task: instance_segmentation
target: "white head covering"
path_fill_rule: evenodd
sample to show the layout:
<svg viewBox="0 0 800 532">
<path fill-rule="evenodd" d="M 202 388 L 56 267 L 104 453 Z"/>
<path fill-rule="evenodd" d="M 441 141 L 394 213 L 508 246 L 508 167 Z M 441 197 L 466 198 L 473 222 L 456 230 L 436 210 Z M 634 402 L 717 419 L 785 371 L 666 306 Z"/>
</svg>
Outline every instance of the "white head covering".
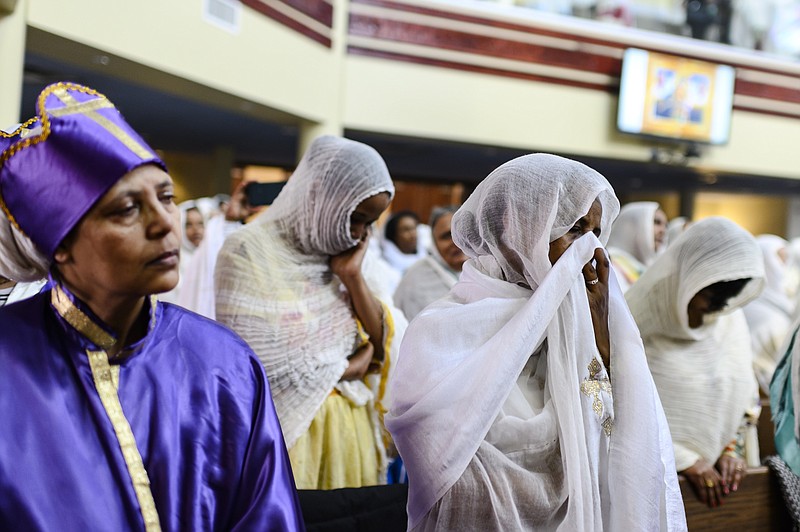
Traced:
<svg viewBox="0 0 800 532">
<path fill-rule="evenodd" d="M 690 222 L 689 218 L 683 216 L 679 216 L 670 220 L 667 225 L 667 236 L 666 241 L 667 245 L 670 245 L 687 229 Z"/>
<path fill-rule="evenodd" d="M 218 257 L 215 275 L 217 319 L 237 332 L 253 348 L 265 367 L 288 448 L 306 431 L 318 409 L 340 379 L 348 365 L 347 359 L 358 345 L 357 325 L 346 294 L 332 273 L 329 264 L 329 258 L 358 244 L 350 235 L 350 216 L 362 201 L 382 192 L 393 194 L 394 188 L 383 159 L 369 146 L 342 138 L 324 136 L 314 140 L 286 185 L 270 208 L 253 221 L 227 238 Z"/>
<path fill-rule="evenodd" d="M 435 240 L 432 236 L 428 249 L 428 255 L 415 263 L 407 270 L 394 293 L 394 300 L 396 304 L 404 313 L 407 319 L 410 320 L 431 303 L 447 294 L 457 281 L 460 272 L 454 271 L 447 263 L 441 255 L 436 244 Z M 446 214 L 452 214 L 456 212 L 456 207 L 434 208 L 431 219 L 430 227 L 433 228 L 438 220 Z"/>
<path fill-rule="evenodd" d="M 189 210 L 196 209 L 200 214 L 204 224 L 207 223 L 209 218 L 212 213 L 210 209 L 210 205 L 208 199 L 214 201 L 210 198 L 199 198 L 194 200 L 188 200 L 183 202 L 178 205 L 180 216 L 180 223 L 182 238 L 182 253 L 181 258 L 183 263 L 184 253 L 190 256 L 198 247 L 191 243 L 187 237 L 185 229 Z"/>
<path fill-rule="evenodd" d="M 660 208 L 658 202 L 631 202 L 622 207 L 619 214 L 612 227 L 608 242 L 609 251 L 613 254 L 614 249 L 620 250 L 630 255 L 645 267 L 652 263 L 656 257 L 667 246 L 663 244 L 657 249 L 655 245 L 654 220 L 656 211 Z"/>
<path fill-rule="evenodd" d="M 558 444 L 549 459 L 560 463 L 552 472 L 563 485 L 569 501 L 564 514 L 545 500 L 553 493 L 534 500 L 534 507 L 492 501 L 492 511 L 500 515 L 499 527 L 535 520 L 565 530 L 645 530 L 684 519 L 665 422 L 636 330 L 618 287 L 611 280 L 610 321 L 614 398 L 603 392 L 582 394 L 580 390 L 607 377 L 596 347 L 582 269 L 607 235 L 585 235 L 574 243 L 553 266 L 548 259 L 549 243 L 565 234 L 599 200 L 602 206 L 602 228 L 609 228 L 619 204 L 608 182 L 598 173 L 580 163 L 552 155 L 538 154 L 517 158 L 496 169 L 479 186 L 453 218 L 454 241 L 470 257 L 450 294 L 427 308 L 412 322 L 403 340 L 398 365 L 390 387 L 394 398 L 386 423 L 409 472 L 409 528 L 416 527 L 459 480 L 483 444 L 489 443 L 501 452 L 505 465 L 543 448 L 552 448 L 556 433 Z M 510 466 L 526 476 L 524 491 L 532 498 L 547 490 L 548 464 L 536 462 L 533 468 Z M 546 375 L 523 374 L 523 369 L 546 338 Z M 483 484 L 509 485 L 503 467 L 485 469 Z M 488 501 L 459 501 L 464 506 Z M 475 523 L 461 523 L 462 527 L 481 526 Z M 535 405 L 534 397 L 545 400 Z"/>
<path fill-rule="evenodd" d="M 779 255 L 780 250 L 786 250 L 788 255 L 789 242 L 779 236 L 766 234 L 758 236 L 756 240 L 763 254 L 766 280 L 766 284 L 762 293 L 758 298 L 767 300 L 777 308 L 789 315 L 793 312 L 793 306 L 785 291 L 786 279 L 788 267 L 786 262 Z"/>
<path fill-rule="evenodd" d="M 671 430 L 676 456 L 676 465 L 679 471 L 691 466 L 701 457 L 714 464 L 726 446 L 736 435 L 746 410 L 752 406 L 758 392 L 752 368 L 752 354 L 748 329 L 741 307 L 759 295 L 764 283 L 764 269 L 761 251 L 752 236 L 733 222 L 722 217 L 711 217 L 693 224 L 656 261 L 627 293 L 626 297 L 643 339 L 650 368 L 659 391 Z M 693 329 L 689 327 L 687 311 L 690 300 L 703 289 L 715 283 L 747 278 L 751 279 L 721 312 L 705 315 L 702 327 Z"/>
<path fill-rule="evenodd" d="M 766 279 L 765 287 L 760 296 L 743 307 L 750 330 L 754 356 L 754 368 L 761 388 L 767 392 L 775 369 L 785 349 L 783 345 L 792 323 L 794 307 L 785 290 L 788 266 L 779 255 L 780 250 L 788 250 L 789 242 L 777 235 L 760 235 L 756 239 L 763 255 Z"/>
<path fill-rule="evenodd" d="M 308 255 L 335 255 L 353 247 L 359 243 L 350 236 L 350 216 L 361 202 L 382 192 L 386 192 L 393 196 L 394 188 L 384 161 L 374 149 L 362 143 L 332 136 L 323 136 L 314 140 L 289 180 L 273 203 L 257 221 L 264 223 L 274 222 L 280 227 L 288 241 L 294 242 L 297 250 Z"/>
<path fill-rule="evenodd" d="M 193 209 L 197 211 L 201 216 L 205 228 L 208 221 L 209 208 L 210 204 L 205 200 L 211 200 L 211 198 L 200 198 L 195 200 L 187 200 L 179 204 L 178 207 L 180 217 L 181 245 L 179 271 L 180 274 L 178 284 L 171 290 L 158 296 L 161 301 L 178 304 L 196 312 L 194 308 L 181 303 L 181 299 L 194 299 L 195 294 L 187 295 L 183 294 L 194 291 L 194 287 L 187 283 L 187 274 L 191 267 L 200 245 L 196 246 L 188 239 L 186 232 L 186 227 L 188 212 Z M 205 231 L 203 239 L 205 241 Z"/>
</svg>

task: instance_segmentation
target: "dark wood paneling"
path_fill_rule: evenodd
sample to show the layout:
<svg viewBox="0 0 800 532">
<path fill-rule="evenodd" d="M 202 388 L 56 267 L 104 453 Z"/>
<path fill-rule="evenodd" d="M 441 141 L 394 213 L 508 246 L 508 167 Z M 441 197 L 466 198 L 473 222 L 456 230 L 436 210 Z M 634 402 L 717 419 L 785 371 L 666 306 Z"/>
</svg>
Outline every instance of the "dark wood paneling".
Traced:
<svg viewBox="0 0 800 532">
<path fill-rule="evenodd" d="M 460 204 L 463 191 L 463 186 L 459 184 L 434 184 L 395 180 L 395 195 L 391 207 L 391 212 L 398 212 L 402 210 L 410 210 L 418 215 L 422 223 L 428 224 L 432 208 Z"/>
<path fill-rule="evenodd" d="M 311 39 L 329 48 L 331 47 L 331 39 L 328 37 L 317 32 L 294 19 L 283 14 L 264 3 L 259 0 L 242 0 L 242 3 L 251 8 Z"/>
<path fill-rule="evenodd" d="M 600 45 L 624 50 L 627 44 L 560 31 L 552 31 L 532 25 L 518 24 L 425 7 L 408 5 L 387 0 L 352 0 L 353 4 L 371 5 L 398 11 L 481 25 L 486 27 L 508 29 L 530 34 L 565 39 L 576 43 L 576 50 L 567 50 L 542 45 L 523 43 L 503 38 L 495 38 L 472 34 L 467 31 L 441 29 L 426 25 L 423 19 L 416 23 L 404 22 L 367 15 L 350 14 L 350 35 L 369 37 L 385 41 L 417 44 L 431 48 L 467 52 L 485 56 L 516 60 L 530 63 L 567 68 L 582 72 L 600 73 L 617 78 L 621 71 L 621 59 L 591 52 L 586 45 Z M 619 85 L 613 81 L 607 86 L 522 73 L 502 68 L 487 68 L 454 61 L 446 61 L 420 57 L 410 54 L 373 50 L 368 47 L 350 46 L 350 53 L 469 71 L 603 90 L 614 93 Z M 783 102 L 800 103 L 800 90 L 762 82 L 756 82 L 737 79 L 735 92 L 739 94 Z M 800 76 L 773 68 L 732 62 L 726 63 L 739 68 L 797 79 L 800 89 Z M 734 108 L 770 115 L 798 118 L 796 113 L 738 105 Z M 712 62 L 718 61 L 692 53 L 678 53 L 683 57 Z M 655 52 L 670 53 L 676 52 L 648 48 Z"/>
<path fill-rule="evenodd" d="M 686 512 L 688 528 L 690 532 L 711 531 L 726 532 L 737 531 L 792 531 L 792 522 L 784 503 L 777 479 L 766 467 L 751 468 L 737 491 L 726 496 L 722 505 L 716 508 L 709 508 L 697 499 L 688 481 L 681 477 L 680 484 Z"/>
<path fill-rule="evenodd" d="M 618 88 L 618 84 L 609 85 L 575 81 L 549 77 L 506 70 L 483 67 L 455 62 L 432 59 L 409 55 L 378 51 L 360 47 L 351 46 L 347 48 L 349 54 L 375 57 L 402 61 L 439 67 L 486 74 L 497 75 L 532 81 L 555 83 L 562 85 L 605 91 L 616 94 Z"/>
<path fill-rule="evenodd" d="M 316 20 L 329 28 L 332 27 L 333 13 L 333 7 L 330 3 L 319 0 L 283 0 L 284 3 Z"/>
<path fill-rule="evenodd" d="M 587 72 L 600 73 L 618 77 L 621 71 L 621 60 L 579 50 L 568 50 L 444 29 L 360 15 L 350 15 L 350 34 L 391 41 L 408 43 L 443 49 L 545 65 L 562 67 Z"/>
<path fill-rule="evenodd" d="M 576 40 L 575 34 L 526 25 L 472 16 L 454 12 L 444 11 L 422 7 L 403 4 L 382 0 L 352 0 L 352 4 L 366 4 L 389 8 L 394 10 L 432 16 L 440 18 L 478 24 L 482 26 L 519 31 L 526 33 L 560 38 L 572 41 Z M 603 45 L 623 49 L 627 47 L 627 45 L 611 41 L 581 36 L 578 40 L 585 43 Z"/>
<path fill-rule="evenodd" d="M 739 79 L 736 79 L 735 94 L 751 96 L 792 103 L 800 103 L 800 80 L 798 80 L 798 87 L 793 89 L 781 86 L 771 85 Z"/>
</svg>

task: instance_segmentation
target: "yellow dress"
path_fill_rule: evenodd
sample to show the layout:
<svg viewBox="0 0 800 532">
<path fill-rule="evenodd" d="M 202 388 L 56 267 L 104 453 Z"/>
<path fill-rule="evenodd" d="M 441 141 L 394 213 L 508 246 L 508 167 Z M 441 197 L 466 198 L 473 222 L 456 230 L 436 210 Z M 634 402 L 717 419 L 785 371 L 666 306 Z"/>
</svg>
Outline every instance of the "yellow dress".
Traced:
<svg viewBox="0 0 800 532">
<path fill-rule="evenodd" d="M 335 390 L 328 397 L 318 411 L 309 428 L 296 442 L 289 452 L 297 489 L 334 489 L 348 487 L 359 487 L 379 484 L 380 467 L 379 454 L 368 405 L 357 407 Z"/>
<path fill-rule="evenodd" d="M 383 415 L 385 411 L 381 403 L 384 394 L 391 362 L 389 352 L 394 332 L 393 320 L 388 309 L 384 305 L 384 321 L 385 333 L 384 350 L 385 356 L 377 386 L 375 402 L 358 407 L 334 389 L 319 408 L 308 430 L 298 438 L 289 453 L 297 489 L 333 489 L 376 485 L 385 483 L 385 440 L 388 434 L 383 428 Z M 363 328 L 359 325 L 359 331 L 363 334 Z"/>
</svg>

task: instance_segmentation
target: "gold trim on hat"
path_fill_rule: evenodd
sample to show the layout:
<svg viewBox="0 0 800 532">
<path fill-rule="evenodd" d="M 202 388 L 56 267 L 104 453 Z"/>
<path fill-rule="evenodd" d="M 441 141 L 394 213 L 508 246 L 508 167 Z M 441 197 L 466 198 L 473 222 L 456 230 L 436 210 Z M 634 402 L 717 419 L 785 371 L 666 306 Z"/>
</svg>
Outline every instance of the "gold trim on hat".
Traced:
<svg viewBox="0 0 800 532">
<path fill-rule="evenodd" d="M 76 101 L 68 92 L 66 88 L 58 88 L 52 93 L 64 103 L 65 107 L 47 111 L 51 116 L 60 117 L 75 114 L 82 114 L 97 123 L 112 135 L 137 156 L 143 159 L 154 157 L 153 153 L 145 148 L 115 123 L 96 111 L 102 108 L 114 108 L 113 104 L 103 96 L 102 98 L 81 103 Z"/>
<path fill-rule="evenodd" d="M 46 87 L 38 96 L 36 106 L 39 116 L 28 121 L 15 131 L 14 134 L 24 132 L 24 126 L 28 125 L 38 118 L 41 122 L 42 130 L 40 134 L 21 139 L 12 145 L 0 154 L 0 171 L 10 158 L 22 150 L 36 145 L 46 140 L 51 132 L 50 116 L 62 116 L 77 113 L 83 114 L 97 123 L 126 146 L 135 154 L 143 159 L 156 156 L 143 147 L 114 123 L 96 112 L 99 108 L 114 108 L 113 104 L 102 94 L 95 90 L 78 84 L 66 82 L 61 82 Z M 2 182 L 0 182 L 0 208 L 10 222 L 21 232 L 25 234 L 3 199 Z M 50 110 L 45 107 L 46 98 L 52 94 L 57 96 L 68 107 Z M 74 100 L 68 91 L 74 91 L 96 96 L 98 98 L 85 103 L 86 107 Z"/>
<path fill-rule="evenodd" d="M 23 139 L 29 126 L 37 121 L 39 117 L 34 117 L 19 125 L 15 130 L 11 132 L 7 132 L 0 129 L 0 137 L 5 138 L 11 138 L 15 136 L 20 135 Z"/>
</svg>

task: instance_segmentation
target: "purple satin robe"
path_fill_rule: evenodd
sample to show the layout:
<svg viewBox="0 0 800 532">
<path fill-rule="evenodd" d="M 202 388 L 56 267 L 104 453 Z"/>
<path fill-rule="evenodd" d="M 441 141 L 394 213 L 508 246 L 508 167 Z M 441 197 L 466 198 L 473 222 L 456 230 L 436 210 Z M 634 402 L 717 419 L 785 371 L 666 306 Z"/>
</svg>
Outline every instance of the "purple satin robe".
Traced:
<svg viewBox="0 0 800 532">
<path fill-rule="evenodd" d="M 118 396 L 151 482 L 151 489 L 162 530 L 302 530 L 304 525 L 286 448 L 263 369 L 249 347 L 237 336 L 219 324 L 172 305 L 159 303 L 153 308 L 147 303 L 151 318 L 148 335 L 132 347 L 132 354 L 120 364 Z M 120 531 L 145 530 L 142 514 L 118 440 L 96 389 L 86 351 L 99 349 L 68 323 L 51 304 L 50 290 L 0 310 L 0 530 Z M 79 300 L 73 303 L 100 324 Z"/>
</svg>

